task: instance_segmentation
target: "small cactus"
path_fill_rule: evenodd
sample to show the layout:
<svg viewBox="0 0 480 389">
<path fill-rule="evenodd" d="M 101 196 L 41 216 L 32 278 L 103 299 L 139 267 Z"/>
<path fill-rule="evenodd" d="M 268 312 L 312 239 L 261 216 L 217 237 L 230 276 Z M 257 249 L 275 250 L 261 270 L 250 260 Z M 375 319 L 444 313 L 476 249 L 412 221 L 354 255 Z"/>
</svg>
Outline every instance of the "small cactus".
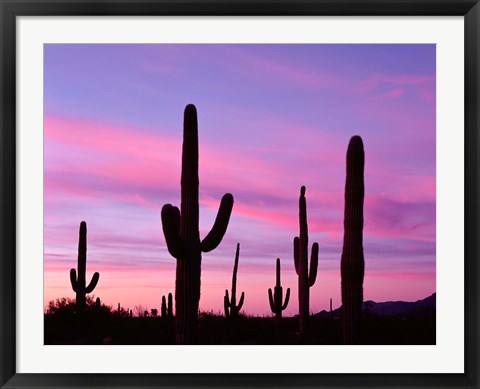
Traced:
<svg viewBox="0 0 480 389">
<path fill-rule="evenodd" d="M 172 318 L 173 316 L 173 302 L 172 293 L 168 293 L 168 306 L 167 304 L 167 300 L 164 295 L 163 297 L 162 295 L 161 315 L 163 317 L 167 318 Z"/>
<path fill-rule="evenodd" d="M 95 288 L 99 279 L 99 273 L 95 272 L 92 277 L 90 284 L 86 287 L 86 265 L 87 243 L 87 229 L 86 222 L 82 221 L 80 224 L 79 233 L 78 256 L 77 264 L 78 272 L 73 268 L 70 271 L 70 280 L 73 290 L 76 294 L 76 308 L 78 313 L 84 313 L 86 305 L 86 294 L 91 293 Z"/>
<path fill-rule="evenodd" d="M 277 258 L 276 263 L 276 284 L 274 288 L 273 296 L 271 288 L 268 289 L 269 301 L 271 310 L 276 316 L 276 323 L 278 327 L 282 316 L 282 311 L 287 308 L 290 296 L 290 288 L 287 288 L 285 299 L 282 306 L 283 294 L 283 289 L 281 285 L 281 281 L 280 277 L 281 275 L 280 260 L 281 259 Z"/>
<path fill-rule="evenodd" d="M 167 309 L 166 300 L 165 296 L 162 296 L 161 311 L 161 317 L 163 318 L 167 317 Z"/>
<path fill-rule="evenodd" d="M 169 204 L 165 204 L 162 208 L 161 215 L 163 231 L 169 253 L 177 259 L 175 293 L 176 337 L 176 344 L 196 344 L 197 323 L 200 295 L 201 265 L 201 254 L 215 249 L 222 240 L 228 225 L 233 205 L 233 196 L 228 193 L 223 196 L 215 222 L 211 230 L 204 239 L 200 241 L 199 230 L 199 188 L 198 165 L 198 133 L 197 112 L 194 105 L 188 104 L 184 112 L 184 124 L 182 154 L 181 193 L 181 210 Z"/>
<path fill-rule="evenodd" d="M 233 318 L 237 317 L 239 312 L 243 306 L 244 298 L 244 292 L 242 292 L 238 305 L 236 303 L 236 291 L 237 275 L 239 256 L 239 252 L 240 246 L 238 242 L 237 244 L 235 259 L 233 271 L 232 282 L 231 300 L 229 299 L 228 290 L 225 290 L 224 302 L 224 306 L 225 314 L 226 318 L 232 317 Z"/>
<path fill-rule="evenodd" d="M 344 214 L 344 236 L 341 260 L 341 284 L 343 315 L 343 332 L 345 344 L 357 344 L 359 339 L 362 311 L 364 270 L 365 266 L 363 248 L 363 222 L 364 186 L 364 166 L 365 158 L 362 137 L 355 136 L 350 139 L 348 147 L 346 161 L 345 207 Z"/>
<path fill-rule="evenodd" d="M 306 335 L 308 331 L 309 307 L 309 289 L 315 284 L 317 273 L 319 245 L 315 242 L 312 246 L 310 264 L 310 272 L 308 269 L 308 231 L 307 218 L 306 199 L 305 194 L 306 188 L 302 185 L 299 200 L 299 218 L 300 236 L 294 238 L 294 259 L 295 269 L 298 276 L 299 319 L 299 331 L 302 336 Z"/>
<path fill-rule="evenodd" d="M 98 310 L 101 306 L 101 301 L 99 297 L 97 297 L 95 302 L 95 306 Z"/>
</svg>

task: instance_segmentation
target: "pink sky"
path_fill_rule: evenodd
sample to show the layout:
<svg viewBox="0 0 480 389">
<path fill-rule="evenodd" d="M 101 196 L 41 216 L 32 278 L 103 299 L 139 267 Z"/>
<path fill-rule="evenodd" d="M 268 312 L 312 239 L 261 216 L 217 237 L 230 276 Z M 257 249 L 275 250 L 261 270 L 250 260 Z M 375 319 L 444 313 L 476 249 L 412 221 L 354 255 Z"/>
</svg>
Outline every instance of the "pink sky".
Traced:
<svg viewBox="0 0 480 389">
<path fill-rule="evenodd" d="M 237 293 L 245 292 L 244 313 L 270 316 L 267 291 L 275 285 L 275 259 L 281 258 L 283 286 L 293 293 L 285 315 L 297 314 L 297 278 L 293 265 L 293 239 L 298 233 L 298 198 L 301 185 L 306 186 L 310 246 L 317 241 L 320 247 L 317 282 L 310 290 L 312 312 L 327 309 L 331 297 L 335 308 L 340 305 L 340 262 L 343 234 L 343 192 L 345 181 L 345 155 L 350 136 L 361 135 L 365 146 L 365 215 L 364 238 L 365 270 L 364 298 L 377 301 L 421 299 L 435 292 L 435 47 L 428 45 L 45 45 L 44 180 L 44 257 L 45 303 L 59 297 L 75 298 L 69 282 L 69 269 L 76 266 L 79 223 L 85 219 L 88 229 L 87 282 L 96 270 L 101 278 L 93 294 L 112 306 L 160 308 L 162 296 L 175 291 L 175 260 L 167 251 L 160 220 L 160 209 L 166 202 L 179 206 L 183 109 L 187 103 L 196 104 L 199 116 L 200 182 L 200 233 L 203 238 L 212 226 L 222 194 L 232 192 L 235 200 L 231 220 L 223 241 L 217 249 L 203 255 L 201 310 L 223 311 L 224 289 L 230 289 L 236 242 L 241 243 Z"/>
</svg>

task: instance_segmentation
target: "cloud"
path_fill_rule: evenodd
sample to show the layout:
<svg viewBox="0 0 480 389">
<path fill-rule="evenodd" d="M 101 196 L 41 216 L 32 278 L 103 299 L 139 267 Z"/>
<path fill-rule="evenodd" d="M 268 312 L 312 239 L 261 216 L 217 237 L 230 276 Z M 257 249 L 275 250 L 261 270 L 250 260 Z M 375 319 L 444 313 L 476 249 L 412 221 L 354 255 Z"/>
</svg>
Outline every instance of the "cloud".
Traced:
<svg viewBox="0 0 480 389">
<path fill-rule="evenodd" d="M 407 202 L 397 201 L 381 196 L 370 196 L 365 201 L 365 230 L 375 236 L 397 236 L 403 239 L 423 239 L 429 241 L 435 241 L 436 203 L 430 201 L 412 202 Z"/>
<path fill-rule="evenodd" d="M 424 76 L 407 74 L 403 75 L 374 74 L 356 83 L 356 84 L 352 89 L 357 93 L 362 94 L 384 88 L 401 87 L 420 87 L 427 85 L 434 86 L 436 79 L 435 75 Z"/>
</svg>

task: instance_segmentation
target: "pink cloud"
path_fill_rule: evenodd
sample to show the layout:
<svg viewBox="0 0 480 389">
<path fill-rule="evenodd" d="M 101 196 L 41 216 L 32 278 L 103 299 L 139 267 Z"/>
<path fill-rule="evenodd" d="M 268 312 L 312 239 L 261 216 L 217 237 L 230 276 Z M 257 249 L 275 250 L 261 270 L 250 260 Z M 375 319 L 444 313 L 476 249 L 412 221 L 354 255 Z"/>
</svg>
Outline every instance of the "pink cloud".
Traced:
<svg viewBox="0 0 480 389">
<path fill-rule="evenodd" d="M 405 94 L 405 90 L 402 88 L 395 88 L 388 91 L 384 94 L 384 97 L 389 98 L 396 99 L 401 97 Z"/>
<path fill-rule="evenodd" d="M 417 86 L 415 87 L 421 86 L 425 84 L 434 84 L 436 80 L 436 75 L 429 76 L 407 75 L 396 75 L 376 74 L 366 79 L 359 81 L 353 89 L 357 93 L 363 93 L 370 92 L 380 87 Z"/>
<path fill-rule="evenodd" d="M 70 118 L 55 116 L 46 116 L 44 120 L 44 136 L 46 141 L 52 141 L 77 147 L 81 147 L 91 150 L 105 152 L 111 154 L 127 155 L 136 158 L 146 158 L 161 161 L 170 161 L 180 146 L 179 141 L 173 138 L 168 138 L 163 135 L 156 134 L 155 131 L 146 131 L 145 129 L 132 127 L 122 127 L 105 123 L 98 123 L 77 118 L 74 119 Z"/>
</svg>

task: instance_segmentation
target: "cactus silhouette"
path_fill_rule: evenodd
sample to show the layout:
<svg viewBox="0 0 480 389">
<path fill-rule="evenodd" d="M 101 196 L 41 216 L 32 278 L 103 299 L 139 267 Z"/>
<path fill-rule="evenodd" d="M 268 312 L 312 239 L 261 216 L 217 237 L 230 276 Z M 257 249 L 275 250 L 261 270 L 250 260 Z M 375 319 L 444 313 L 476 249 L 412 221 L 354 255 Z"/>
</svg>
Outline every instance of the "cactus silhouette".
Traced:
<svg viewBox="0 0 480 389">
<path fill-rule="evenodd" d="M 176 260 L 175 306 L 176 324 L 176 344 L 193 344 L 196 340 L 197 320 L 200 295 L 201 263 L 201 253 L 211 251 L 219 245 L 226 231 L 233 206 L 233 196 L 228 193 L 223 196 L 213 228 L 201 242 L 199 235 L 199 188 L 198 165 L 198 135 L 197 112 L 194 105 L 188 104 L 184 112 L 184 121 L 182 155 L 181 190 L 181 210 L 169 204 L 163 205 L 161 214 L 163 231 L 169 252 Z"/>
<path fill-rule="evenodd" d="M 271 310 L 276 316 L 276 323 L 278 327 L 282 316 L 282 311 L 287 308 L 290 296 L 290 288 L 287 288 L 284 302 L 282 306 L 283 294 L 283 289 L 281 285 L 281 273 L 280 260 L 281 259 L 277 258 L 276 263 L 276 284 L 274 288 L 273 296 L 271 288 L 268 289 L 269 301 Z"/>
<path fill-rule="evenodd" d="M 97 297 L 95 302 L 95 306 L 98 310 L 101 306 L 101 301 L 99 297 Z"/>
<path fill-rule="evenodd" d="M 346 161 L 345 207 L 344 214 L 344 236 L 341 260 L 341 286 L 343 313 L 343 332 L 345 344 L 358 344 L 361 321 L 363 294 L 364 264 L 363 241 L 363 214 L 364 192 L 364 149 L 361 137 L 353 136 L 350 140 L 348 147 Z"/>
<path fill-rule="evenodd" d="M 164 317 L 172 318 L 173 316 L 173 304 L 172 293 L 168 293 L 168 306 L 165 296 L 162 296 L 161 312 L 161 316 Z"/>
<path fill-rule="evenodd" d="M 315 242 L 312 246 L 310 264 L 310 271 L 308 271 L 308 229 L 307 220 L 306 199 L 305 194 L 306 188 L 302 185 L 299 200 L 299 218 L 300 236 L 294 238 L 294 259 L 295 269 L 298 276 L 299 319 L 299 331 L 301 335 L 305 335 L 308 331 L 309 307 L 309 290 L 315 283 L 317 272 L 319 245 Z"/>
<path fill-rule="evenodd" d="M 70 271 L 70 279 L 73 291 L 76 293 L 76 304 L 77 312 L 81 313 L 85 312 L 86 300 L 86 294 L 91 293 L 95 288 L 99 279 L 99 273 L 95 272 L 91 280 L 90 284 L 86 287 L 86 264 L 87 242 L 87 229 L 86 222 L 82 221 L 80 224 L 79 233 L 78 256 L 77 266 L 78 270 L 78 276 L 76 271 L 73 267 Z"/>
<path fill-rule="evenodd" d="M 162 296 L 161 311 L 161 317 L 163 317 L 163 318 L 167 317 L 167 309 L 166 300 L 165 296 Z"/>
<path fill-rule="evenodd" d="M 170 318 L 174 317 L 173 316 L 173 302 L 172 293 L 169 293 L 168 296 L 167 314 L 167 316 Z"/>
<path fill-rule="evenodd" d="M 233 271 L 232 281 L 231 300 L 229 299 L 228 290 L 225 290 L 224 304 L 225 316 L 234 318 L 238 316 L 238 314 L 241 309 L 243 305 L 244 299 L 244 292 L 242 292 L 238 305 L 236 303 L 236 291 L 237 275 L 239 256 L 239 251 L 240 247 L 239 243 L 237 243 L 235 259 Z"/>
</svg>

